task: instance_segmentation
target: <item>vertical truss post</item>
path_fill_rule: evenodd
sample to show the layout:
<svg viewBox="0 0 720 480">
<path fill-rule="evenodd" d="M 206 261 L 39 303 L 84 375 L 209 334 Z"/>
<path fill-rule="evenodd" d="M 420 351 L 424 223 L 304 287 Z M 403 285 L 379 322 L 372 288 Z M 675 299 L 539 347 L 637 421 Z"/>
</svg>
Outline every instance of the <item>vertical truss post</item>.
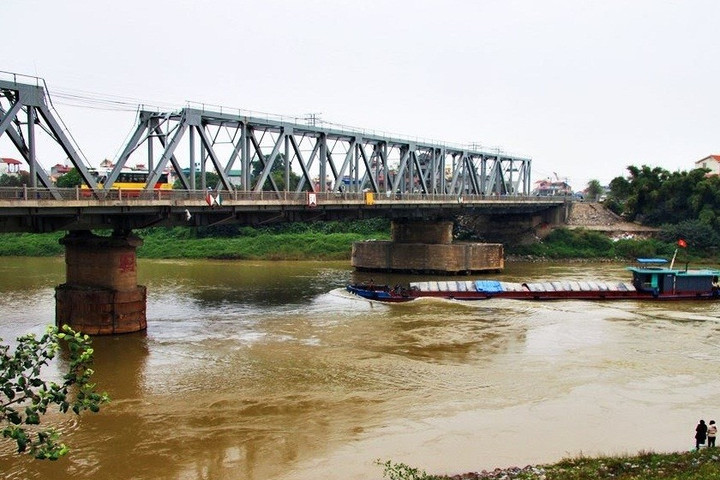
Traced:
<svg viewBox="0 0 720 480">
<path fill-rule="evenodd" d="M 525 176 L 526 174 L 524 185 L 525 191 L 525 195 L 528 196 L 530 195 L 531 177 L 531 163 L 529 160 L 525 160 L 526 167 L 525 170 Z"/>
<path fill-rule="evenodd" d="M 252 188 L 251 181 L 251 157 L 250 153 L 252 144 L 253 131 L 251 126 L 250 128 L 245 122 L 243 125 L 243 129 L 245 140 L 244 144 L 243 165 L 242 177 L 243 179 L 243 191 L 250 192 Z"/>
<path fill-rule="evenodd" d="M 35 132 L 35 125 L 36 119 L 35 108 L 32 106 L 28 106 L 27 110 L 28 114 L 28 138 L 29 164 L 31 187 L 33 188 L 37 188 L 37 177 L 36 173 L 37 163 L 36 153 Z"/>
<path fill-rule="evenodd" d="M 196 187 L 196 154 L 195 137 L 194 130 L 191 128 L 188 133 L 189 133 L 189 175 L 190 189 L 195 191 Z"/>
<path fill-rule="evenodd" d="M 154 143 L 153 139 L 155 135 L 151 133 L 148 135 L 147 142 L 147 148 L 148 156 L 146 168 L 150 171 L 152 171 L 154 166 L 153 164 L 154 160 L 154 153 L 153 149 Z M 154 132 L 155 128 L 157 125 L 157 118 L 149 118 L 148 132 Z"/>
<path fill-rule="evenodd" d="M 328 155 L 327 142 L 327 137 L 325 133 L 321 133 L 318 140 L 320 144 L 320 165 L 319 163 L 320 171 L 319 179 L 320 187 L 320 192 L 327 192 L 327 159 Z"/>
<path fill-rule="evenodd" d="M 284 157 L 285 163 L 284 176 L 286 191 L 288 191 L 290 186 L 290 179 L 291 161 L 289 153 L 290 151 L 290 139 L 293 132 L 292 128 L 289 128 L 284 131 L 283 135 L 284 145 Z"/>
<path fill-rule="evenodd" d="M 487 158 L 483 155 L 481 158 L 481 195 L 485 195 L 488 193 L 487 176 Z"/>
<path fill-rule="evenodd" d="M 200 189 L 204 191 L 207 190 L 206 165 L 206 148 L 204 143 L 201 139 L 200 144 Z M 193 130 L 192 126 L 190 130 Z"/>
</svg>

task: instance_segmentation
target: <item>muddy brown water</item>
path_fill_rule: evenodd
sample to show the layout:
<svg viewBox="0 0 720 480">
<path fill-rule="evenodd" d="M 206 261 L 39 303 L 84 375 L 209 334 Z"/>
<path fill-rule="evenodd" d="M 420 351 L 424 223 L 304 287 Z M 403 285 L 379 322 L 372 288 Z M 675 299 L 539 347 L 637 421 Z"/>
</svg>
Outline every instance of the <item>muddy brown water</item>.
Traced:
<svg viewBox="0 0 720 480">
<path fill-rule="evenodd" d="M 324 478 L 379 479 L 383 474 L 375 459 L 407 463 L 437 474 L 555 461 L 565 456 L 684 450 L 693 446 L 694 427 L 699 419 L 720 419 L 719 352 L 720 304 L 712 302 L 569 301 L 539 302 L 500 300 L 466 302 L 427 299 L 396 305 L 374 303 L 347 295 L 341 287 L 349 281 L 402 282 L 409 277 L 354 273 L 346 262 L 139 261 L 139 281 L 148 286 L 148 331 L 140 334 L 94 338 L 96 383 L 113 398 L 98 414 L 51 415 L 44 420 L 59 428 L 72 453 L 58 462 L 38 462 L 15 454 L 9 441 L 0 442 L 0 471 L 6 479 L 268 479 L 299 480 Z M 3 258 L 0 264 L 0 337 L 7 340 L 28 332 L 39 333 L 54 320 L 54 287 L 65 279 L 63 259 Z M 516 264 L 508 265 L 504 274 L 491 276 L 509 281 L 567 279 L 627 280 L 623 266 L 610 264 Z"/>
</svg>

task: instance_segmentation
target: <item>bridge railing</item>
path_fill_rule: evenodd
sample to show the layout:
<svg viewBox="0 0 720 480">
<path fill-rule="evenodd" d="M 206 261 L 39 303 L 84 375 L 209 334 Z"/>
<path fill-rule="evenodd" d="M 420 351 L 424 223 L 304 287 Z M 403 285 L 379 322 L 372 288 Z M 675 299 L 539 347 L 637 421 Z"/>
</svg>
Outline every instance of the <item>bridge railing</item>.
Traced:
<svg viewBox="0 0 720 480">
<path fill-rule="evenodd" d="M 567 201 L 571 197 L 553 196 L 489 195 L 465 194 L 467 195 L 422 193 L 386 193 L 374 195 L 370 202 L 365 192 L 316 192 L 313 199 L 308 198 L 308 192 L 279 192 L 271 191 L 249 192 L 236 190 L 232 191 L 196 190 L 156 190 L 128 189 L 110 189 L 97 196 L 91 191 L 79 188 L 65 188 L 55 189 L 54 193 L 59 193 L 62 200 L 57 200 L 51 191 L 45 188 L 24 187 L 0 187 L 0 201 L 28 201 L 47 200 L 59 205 L 65 201 L 116 202 L 168 201 L 180 203 L 189 202 L 205 202 L 209 205 L 221 205 L 226 202 L 239 203 L 268 202 L 301 205 L 311 205 L 313 201 L 319 205 L 325 203 L 375 203 L 386 204 L 390 202 L 426 204 L 440 203 L 513 202 L 530 202 Z"/>
</svg>

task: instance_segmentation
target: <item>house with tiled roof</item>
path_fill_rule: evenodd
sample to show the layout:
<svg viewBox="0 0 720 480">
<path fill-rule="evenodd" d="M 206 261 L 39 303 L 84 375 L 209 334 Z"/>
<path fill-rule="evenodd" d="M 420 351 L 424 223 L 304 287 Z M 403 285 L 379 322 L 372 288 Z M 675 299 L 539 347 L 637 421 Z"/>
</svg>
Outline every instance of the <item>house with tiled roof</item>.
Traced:
<svg viewBox="0 0 720 480">
<path fill-rule="evenodd" d="M 18 174 L 20 170 L 20 166 L 22 165 L 22 162 L 16 159 L 10 158 L 0 158 L 0 174 Z"/>
<path fill-rule="evenodd" d="M 59 177 L 67 173 L 74 168 L 67 165 L 57 164 L 50 168 L 50 178 L 52 182 L 56 182 Z"/>
<path fill-rule="evenodd" d="M 706 157 L 695 162 L 695 168 L 705 168 L 710 170 L 709 175 L 720 175 L 720 155 L 710 155 Z"/>
</svg>

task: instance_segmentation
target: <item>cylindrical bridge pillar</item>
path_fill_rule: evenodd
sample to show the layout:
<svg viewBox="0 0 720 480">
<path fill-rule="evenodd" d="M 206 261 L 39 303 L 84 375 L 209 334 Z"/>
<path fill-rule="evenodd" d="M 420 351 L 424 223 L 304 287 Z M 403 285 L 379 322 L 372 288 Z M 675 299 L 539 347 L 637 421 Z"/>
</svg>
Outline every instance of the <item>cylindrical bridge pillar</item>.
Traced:
<svg viewBox="0 0 720 480">
<path fill-rule="evenodd" d="M 466 274 L 478 272 L 503 270 L 504 266 L 503 244 L 471 243 L 453 243 L 453 223 L 449 221 L 393 221 L 391 228 L 392 241 L 374 241 L 354 242 L 352 249 L 351 265 L 359 270 L 409 272 L 440 274 Z"/>
<path fill-rule="evenodd" d="M 101 335 L 136 332 L 146 329 L 146 287 L 137 285 L 136 248 L 142 245 L 142 240 L 130 232 L 115 232 L 109 238 L 95 235 L 89 231 L 72 231 L 59 241 L 65 246 L 66 282 L 56 287 L 56 325 L 61 326 L 66 324 L 77 331 L 93 335 Z"/>
<path fill-rule="evenodd" d="M 418 243 L 425 244 L 451 244 L 453 239 L 453 222 L 449 221 L 423 222 L 402 222 L 392 221 L 391 228 L 392 241 L 395 243 L 412 244 Z"/>
</svg>

